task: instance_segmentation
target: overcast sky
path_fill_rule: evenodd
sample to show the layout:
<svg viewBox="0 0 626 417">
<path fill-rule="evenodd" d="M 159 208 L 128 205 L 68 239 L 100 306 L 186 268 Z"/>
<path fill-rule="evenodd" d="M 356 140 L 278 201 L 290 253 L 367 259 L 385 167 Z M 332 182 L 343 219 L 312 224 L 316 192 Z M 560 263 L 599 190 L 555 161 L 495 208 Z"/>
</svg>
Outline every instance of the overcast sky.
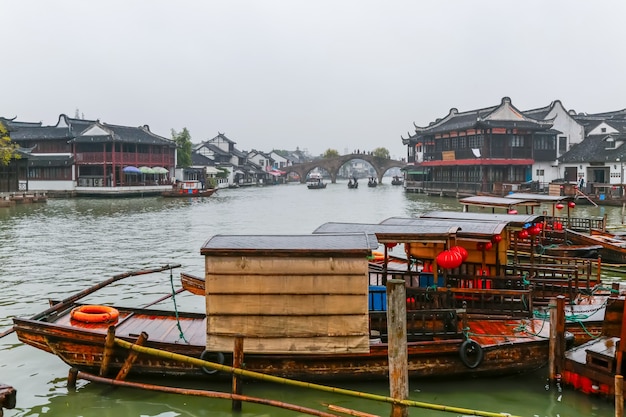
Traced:
<svg viewBox="0 0 626 417">
<path fill-rule="evenodd" d="M 603 1 L 409 0 L 405 1 L 333 0 L 169 1 L 147 0 L 68 1 L 54 0 L 0 0 L 2 48 L 0 116 L 53 125 L 61 112 L 73 117 L 77 111 L 87 119 L 128 126 L 149 125 L 154 133 L 170 138 L 172 129 L 189 128 L 194 144 L 224 132 L 240 150 L 305 149 L 315 156 L 332 147 L 340 152 L 386 147 L 397 159 L 407 155 L 400 136 L 447 114 L 452 107 L 465 111 L 498 104 L 505 95 L 521 110 L 546 106 L 558 98 L 567 109 L 592 113 L 626 108 L 626 1 Z"/>
</svg>

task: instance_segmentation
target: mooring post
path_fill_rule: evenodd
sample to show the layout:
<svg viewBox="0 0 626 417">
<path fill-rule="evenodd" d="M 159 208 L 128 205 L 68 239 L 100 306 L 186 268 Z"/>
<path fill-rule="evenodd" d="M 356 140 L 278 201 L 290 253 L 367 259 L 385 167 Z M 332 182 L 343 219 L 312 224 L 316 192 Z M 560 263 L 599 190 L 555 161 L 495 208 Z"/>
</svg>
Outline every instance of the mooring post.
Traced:
<svg viewBox="0 0 626 417">
<path fill-rule="evenodd" d="M 549 356 L 549 377 L 551 381 L 558 379 L 562 370 L 565 347 L 565 298 L 562 294 L 554 298 L 550 299 L 549 305 L 550 313 L 550 333 Z"/>
<path fill-rule="evenodd" d="M 243 336 L 239 335 L 234 338 L 233 361 L 233 368 L 239 369 L 243 366 L 244 351 L 243 353 L 244 340 Z M 232 394 L 242 395 L 242 382 L 240 378 L 235 374 L 233 374 L 232 381 Z M 242 401 L 234 398 L 232 401 L 232 411 L 241 411 L 242 407 Z"/>
<path fill-rule="evenodd" d="M 389 368 L 390 396 L 395 399 L 402 400 L 408 399 L 409 395 L 408 372 L 407 368 L 408 364 L 406 312 L 406 294 L 405 281 L 398 279 L 391 279 L 387 281 L 386 290 L 387 299 L 388 355 Z M 391 417 L 408 417 L 408 407 L 400 404 L 392 404 Z"/>
<path fill-rule="evenodd" d="M 624 407 L 623 386 L 623 375 L 616 375 L 615 378 L 615 417 L 624 417 Z"/>
<path fill-rule="evenodd" d="M 108 369 L 109 364 L 115 347 L 115 326 L 112 325 L 108 327 L 107 331 L 107 335 L 105 340 L 105 344 L 101 366 L 99 372 L 99 376 L 106 376 Z"/>
<path fill-rule="evenodd" d="M 67 388 L 70 390 L 75 390 L 76 388 L 76 384 L 77 380 L 78 370 L 74 368 L 70 368 L 68 375 L 67 384 Z"/>
</svg>

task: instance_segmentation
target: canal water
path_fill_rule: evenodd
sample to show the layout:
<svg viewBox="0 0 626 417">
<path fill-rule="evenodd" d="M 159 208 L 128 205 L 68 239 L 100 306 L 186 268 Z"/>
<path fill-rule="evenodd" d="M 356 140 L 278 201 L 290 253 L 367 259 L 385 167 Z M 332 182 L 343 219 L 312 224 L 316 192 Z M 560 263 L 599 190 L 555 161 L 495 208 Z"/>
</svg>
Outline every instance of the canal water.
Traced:
<svg viewBox="0 0 626 417">
<path fill-rule="evenodd" d="M 401 187 L 391 185 L 387 182 L 376 188 L 347 189 L 346 182 L 330 184 L 323 190 L 309 190 L 302 184 L 220 190 L 214 196 L 204 199 L 166 199 L 159 197 L 116 199 L 52 199 L 46 204 L 0 208 L 0 332 L 10 329 L 12 316 L 30 316 L 48 308 L 48 299 L 61 299 L 117 274 L 172 263 L 182 264 L 172 276 L 167 272 L 124 279 L 83 300 L 95 303 L 114 303 L 131 306 L 146 304 L 171 292 L 171 281 L 178 288 L 180 271 L 202 275 L 204 268 L 200 248 L 207 239 L 216 234 L 308 234 L 325 222 L 379 222 L 391 216 L 416 216 L 431 210 L 461 210 L 456 199 L 405 193 Z M 112 388 L 80 380 L 77 392 L 66 389 L 68 366 L 54 356 L 21 344 L 14 333 L 0 339 L 0 382 L 17 388 L 17 409 L 5 411 L 5 416 L 116 416 L 145 416 L 164 417 L 187 416 L 294 416 L 303 414 L 244 402 L 242 413 L 231 413 L 229 401 L 156 393 L 123 388 Z M 566 388 L 546 385 L 546 368 L 528 374 L 490 379 L 468 379 L 444 381 L 410 381 L 410 399 L 428 403 L 533 417 L 614 416 L 614 407 L 610 401 L 589 397 Z M 244 394 L 278 400 L 327 411 L 326 404 L 332 404 L 384 416 L 389 415 L 390 405 L 335 394 L 248 381 L 244 387 Z M 607 215 L 610 224 L 621 225 L 621 209 L 578 205 L 574 210 L 577 216 Z M 336 383 L 341 387 L 383 395 L 388 395 L 388 386 L 383 382 Z M 180 294 L 175 299 L 178 310 L 203 311 L 203 297 Z M 229 385 L 208 378 L 200 381 L 185 382 L 187 387 L 229 391 Z M 412 416 L 446 416 L 454 413 L 414 408 L 409 411 Z M 165 309 L 173 309 L 173 299 L 157 305 Z"/>
</svg>

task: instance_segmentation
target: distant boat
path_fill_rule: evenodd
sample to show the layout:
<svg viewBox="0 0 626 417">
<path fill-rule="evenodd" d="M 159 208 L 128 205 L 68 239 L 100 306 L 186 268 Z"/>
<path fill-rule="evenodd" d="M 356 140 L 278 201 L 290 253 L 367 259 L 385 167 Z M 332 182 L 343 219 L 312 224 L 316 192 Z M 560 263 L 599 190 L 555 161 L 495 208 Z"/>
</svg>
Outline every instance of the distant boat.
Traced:
<svg viewBox="0 0 626 417">
<path fill-rule="evenodd" d="M 204 188 L 203 183 L 199 181 L 193 180 L 189 180 L 187 181 L 177 182 L 177 184 L 173 186 L 172 190 L 162 192 L 162 197 L 208 197 L 214 194 L 218 190 L 215 188 Z"/>
<path fill-rule="evenodd" d="M 402 185 L 403 183 L 403 179 L 398 176 L 394 176 L 391 182 L 392 185 Z"/>
<path fill-rule="evenodd" d="M 372 177 L 371 176 L 368 180 L 368 187 L 376 187 L 378 184 L 376 179 Z"/>
<path fill-rule="evenodd" d="M 310 189 L 322 189 L 326 188 L 326 183 L 324 183 L 321 174 L 317 173 L 313 173 L 311 174 L 310 174 L 307 180 L 307 188 Z"/>
<path fill-rule="evenodd" d="M 348 183 L 348 188 L 351 189 L 357 189 L 358 187 L 358 182 L 356 178 L 351 178 Z"/>
</svg>

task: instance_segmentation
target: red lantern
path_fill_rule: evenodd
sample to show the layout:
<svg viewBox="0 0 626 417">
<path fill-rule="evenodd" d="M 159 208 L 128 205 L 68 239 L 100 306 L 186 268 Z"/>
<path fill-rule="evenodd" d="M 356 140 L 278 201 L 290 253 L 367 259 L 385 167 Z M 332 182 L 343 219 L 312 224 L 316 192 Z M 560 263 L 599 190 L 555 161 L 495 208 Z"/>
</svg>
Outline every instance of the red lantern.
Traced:
<svg viewBox="0 0 626 417">
<path fill-rule="evenodd" d="M 554 229 L 557 230 L 563 230 L 563 227 L 562 223 L 558 222 L 557 221 L 554 225 Z"/>
<path fill-rule="evenodd" d="M 555 206 L 556 209 L 559 210 L 563 209 L 564 207 L 565 206 L 561 203 L 557 203 Z"/>
<path fill-rule="evenodd" d="M 525 239 L 529 237 L 529 234 L 527 230 L 525 229 L 523 229 L 518 232 L 518 238 L 523 239 Z"/>
<path fill-rule="evenodd" d="M 508 215 L 509 214 L 513 215 L 518 214 L 518 211 L 514 209 L 512 209 L 508 211 Z"/>
<path fill-rule="evenodd" d="M 569 201 L 568 203 L 568 207 L 570 208 L 574 208 L 576 205 L 576 203 L 572 201 Z"/>
<path fill-rule="evenodd" d="M 468 256 L 468 252 L 467 251 L 464 247 L 460 246 L 455 246 L 449 249 L 452 251 L 454 251 L 458 252 L 461 256 L 463 261 L 467 260 Z"/>
<path fill-rule="evenodd" d="M 502 240 L 502 236 L 500 235 L 494 235 L 491 240 L 492 242 L 496 244 L 500 242 Z"/>
<path fill-rule="evenodd" d="M 528 229 L 528 233 L 533 236 L 536 236 L 540 234 L 541 233 L 541 229 L 535 225 Z"/>
<path fill-rule="evenodd" d="M 490 250 L 493 246 L 492 242 L 488 241 L 490 242 L 485 242 L 484 245 L 484 250 Z"/>
<path fill-rule="evenodd" d="M 476 245 L 476 249 L 480 251 L 483 251 L 484 249 L 484 243 L 482 242 L 477 242 Z"/>
<path fill-rule="evenodd" d="M 396 246 L 398 244 L 396 243 L 386 243 L 385 246 L 389 249 L 390 249 Z"/>
<path fill-rule="evenodd" d="M 446 250 L 437 255 L 436 260 L 438 264 L 443 268 L 447 269 L 451 269 L 456 268 L 460 266 L 462 262 L 462 258 L 461 254 L 456 251 Z"/>
</svg>

